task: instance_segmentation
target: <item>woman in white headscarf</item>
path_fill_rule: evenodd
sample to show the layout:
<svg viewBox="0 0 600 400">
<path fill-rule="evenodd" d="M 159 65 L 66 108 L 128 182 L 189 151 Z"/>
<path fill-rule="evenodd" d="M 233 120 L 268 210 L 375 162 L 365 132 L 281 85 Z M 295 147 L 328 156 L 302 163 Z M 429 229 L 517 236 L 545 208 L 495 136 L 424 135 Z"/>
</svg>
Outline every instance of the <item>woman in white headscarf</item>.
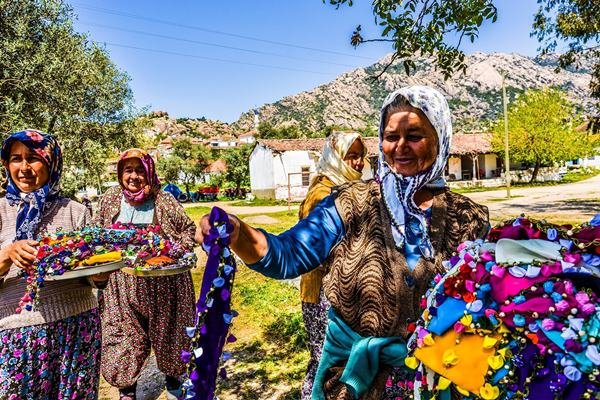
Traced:
<svg viewBox="0 0 600 400">
<path fill-rule="evenodd" d="M 420 316 L 419 303 L 435 273 L 443 272 L 442 260 L 449 258 L 461 242 L 485 236 L 489 227 L 487 208 L 448 190 L 443 179 L 443 173 L 449 154 L 452 129 L 447 101 L 437 90 L 422 86 L 410 86 L 391 93 L 383 104 L 379 131 L 380 147 L 379 162 L 376 179 L 364 182 L 358 181 L 335 189 L 309 215 L 287 231 L 277 236 L 252 228 L 231 214 L 230 220 L 234 226 L 231 247 L 252 269 L 270 277 L 287 279 L 312 270 L 322 263 L 326 273 L 323 282 L 324 293 L 331 304 L 325 341 L 312 392 L 312 399 L 408 399 L 413 393 L 411 388 L 416 376 L 404 366 L 407 338 L 415 328 L 413 322 Z M 209 232 L 208 218 L 203 218 L 196 236 L 197 241 Z"/>
<path fill-rule="evenodd" d="M 320 201 L 331 193 L 332 188 L 361 178 L 366 152 L 366 148 L 361 136 L 355 132 L 344 132 L 338 131 L 331 134 L 327 139 L 317 166 L 316 174 L 312 180 L 306 196 L 299 209 L 299 218 L 304 219 Z M 325 336 L 329 303 L 322 293 L 322 280 L 324 273 L 324 269 L 320 267 L 312 271 L 302 275 L 300 283 L 300 292 L 302 303 L 302 313 L 305 326 L 308 336 L 308 342 L 310 354 L 305 378 L 302 386 L 301 399 L 306 400 L 310 399 L 314 378 L 318 365 Z"/>
</svg>

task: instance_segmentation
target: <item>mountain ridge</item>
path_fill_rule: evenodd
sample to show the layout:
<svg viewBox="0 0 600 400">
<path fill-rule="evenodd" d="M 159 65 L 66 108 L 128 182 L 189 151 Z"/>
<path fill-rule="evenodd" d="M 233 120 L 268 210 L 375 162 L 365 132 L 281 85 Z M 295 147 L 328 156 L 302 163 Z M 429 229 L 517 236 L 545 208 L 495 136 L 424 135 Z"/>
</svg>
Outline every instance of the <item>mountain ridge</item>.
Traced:
<svg viewBox="0 0 600 400">
<path fill-rule="evenodd" d="M 572 101 L 576 101 L 581 111 L 590 114 L 594 112 L 594 100 L 589 96 L 590 68 L 584 61 L 581 66 L 555 72 L 557 65 L 557 54 L 533 58 L 514 53 L 488 53 L 477 52 L 466 56 L 467 69 L 465 74 L 456 73 L 446 81 L 440 72 L 436 71 L 430 59 L 416 57 L 417 71 L 408 77 L 401 63 L 395 63 L 375 81 L 371 77 L 380 71 L 390 61 L 391 53 L 370 66 L 343 73 L 332 81 L 310 90 L 287 96 L 276 102 L 262 105 L 258 109 L 260 121 L 276 126 L 294 124 L 306 131 L 318 131 L 331 126 L 361 130 L 366 129 L 376 129 L 379 116 L 379 107 L 388 93 L 403 86 L 418 84 L 436 87 L 447 97 L 453 114 L 456 129 L 464 131 L 485 130 L 488 124 L 497 118 L 502 109 L 501 97 L 502 71 L 506 71 L 506 86 L 509 100 L 513 100 L 520 93 L 527 89 L 546 87 L 559 87 L 567 91 L 567 95 Z M 246 131 L 254 128 L 254 111 L 250 110 L 241 115 L 239 119 L 230 125 L 237 131 Z"/>
</svg>

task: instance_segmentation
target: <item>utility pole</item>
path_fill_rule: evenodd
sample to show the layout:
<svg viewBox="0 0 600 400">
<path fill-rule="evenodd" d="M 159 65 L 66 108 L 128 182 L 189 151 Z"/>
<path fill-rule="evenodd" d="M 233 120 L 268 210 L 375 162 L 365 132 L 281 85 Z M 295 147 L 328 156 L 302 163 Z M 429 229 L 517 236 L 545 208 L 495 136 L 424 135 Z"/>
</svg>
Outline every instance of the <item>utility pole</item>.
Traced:
<svg viewBox="0 0 600 400">
<path fill-rule="evenodd" d="M 507 198 L 509 199 L 511 198 L 510 191 L 510 170 L 509 151 L 508 128 L 507 103 L 505 83 L 506 72 L 502 72 L 502 93 L 503 105 L 504 121 L 505 135 L 504 139 L 505 145 L 505 177 L 507 193 Z"/>
</svg>

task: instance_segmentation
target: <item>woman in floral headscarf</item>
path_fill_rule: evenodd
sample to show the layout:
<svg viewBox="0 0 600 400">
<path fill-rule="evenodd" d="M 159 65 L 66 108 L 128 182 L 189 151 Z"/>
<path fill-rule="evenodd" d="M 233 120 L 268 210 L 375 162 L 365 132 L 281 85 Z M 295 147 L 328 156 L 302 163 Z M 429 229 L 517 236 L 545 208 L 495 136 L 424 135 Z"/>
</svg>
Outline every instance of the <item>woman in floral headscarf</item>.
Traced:
<svg viewBox="0 0 600 400">
<path fill-rule="evenodd" d="M 412 86 L 403 88 L 389 95 L 382 107 L 379 135 L 380 153 L 376 180 L 356 182 L 336 188 L 304 219 L 289 230 L 277 236 L 253 228 L 231 215 L 230 220 L 234 226 L 231 247 L 252 269 L 274 278 L 290 278 L 311 270 L 322 263 L 327 273 L 323 281 L 324 292 L 331 305 L 323 352 L 312 390 L 312 399 L 411 399 L 414 373 L 404 367 L 404 359 L 407 353 L 406 340 L 414 328 L 413 322 L 420 316 L 419 303 L 435 273 L 443 271 L 442 260 L 449 258 L 462 241 L 483 237 L 489 228 L 487 208 L 476 204 L 467 198 L 449 191 L 442 177 L 449 154 L 452 131 L 449 106 L 441 93 L 429 87 Z M 210 228 L 207 219 L 203 218 L 195 239 L 201 240 Z"/>
<path fill-rule="evenodd" d="M 119 388 L 121 399 L 135 399 L 136 382 L 152 348 L 156 356 L 158 367 L 166 376 L 166 384 L 169 398 L 178 397 L 180 386 L 178 377 L 185 372 L 185 366 L 180 359 L 180 351 L 189 347 L 189 339 L 185 333 L 185 327 L 192 325 L 194 314 L 194 293 L 190 272 L 172 276 L 146 278 L 129 275 L 119 271 L 112 274 L 103 295 L 102 326 L 103 335 L 102 352 L 102 374 L 108 383 Z M 122 153 L 117 164 L 119 186 L 109 189 L 100 201 L 98 213 L 93 219 L 102 226 L 109 227 L 116 223 L 141 225 L 160 224 L 161 233 L 191 252 L 195 244 L 193 238 L 195 225 L 185 213 L 183 208 L 171 194 L 160 190 L 160 183 L 155 171 L 154 161 L 148 153 L 140 149 L 131 149 Z"/>
<path fill-rule="evenodd" d="M 316 169 L 316 173 L 311 182 L 306 197 L 299 207 L 299 219 L 305 218 L 320 201 L 331 193 L 332 188 L 361 178 L 366 152 L 366 148 L 361 136 L 355 132 L 348 132 L 338 131 L 331 134 L 327 139 Z M 308 337 L 308 342 L 310 354 L 306 375 L 303 383 L 301 396 L 303 400 L 310 398 L 314 378 L 318 365 L 325 335 L 329 303 L 322 293 L 322 281 L 324 269 L 320 267 L 301 276 L 300 285 L 300 293 L 302 301 L 302 310 L 303 318 Z"/>
<path fill-rule="evenodd" d="M 60 196 L 60 181 L 62 170 L 62 153 L 56 139 L 48 134 L 33 130 L 25 130 L 11 135 L 2 143 L 1 157 L 8 179 L 6 196 L 0 200 L 0 399 L 96 399 L 99 374 L 100 338 L 98 304 L 89 282 L 82 279 L 63 280 L 45 283 L 37 295 L 43 300 L 34 310 L 28 305 L 22 310 L 20 304 L 28 283 L 22 274 L 30 270 L 37 254 L 38 234 L 58 229 L 77 230 L 90 221 L 90 214 L 85 206 Z"/>
</svg>

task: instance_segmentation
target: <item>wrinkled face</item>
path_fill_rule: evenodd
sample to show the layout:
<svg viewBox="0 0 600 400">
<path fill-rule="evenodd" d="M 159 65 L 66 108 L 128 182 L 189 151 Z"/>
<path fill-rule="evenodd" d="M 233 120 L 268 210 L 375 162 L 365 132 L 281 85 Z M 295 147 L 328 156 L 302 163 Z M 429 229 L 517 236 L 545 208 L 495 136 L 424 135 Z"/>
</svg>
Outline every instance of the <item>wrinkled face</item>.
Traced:
<svg viewBox="0 0 600 400">
<path fill-rule="evenodd" d="M 395 172 L 407 176 L 413 176 L 428 169 L 433 165 L 438 153 L 438 144 L 437 133 L 423 112 L 413 107 L 406 107 L 389 115 L 384 129 L 382 141 L 382 148 L 385 160 Z"/>
<path fill-rule="evenodd" d="M 364 146 L 360 140 L 355 140 L 348 150 L 344 158 L 344 162 L 350 167 L 359 172 L 362 172 L 364 165 Z"/>
<path fill-rule="evenodd" d="M 147 179 L 145 170 L 141 161 L 137 158 L 129 158 L 123 161 L 123 170 L 122 174 L 121 181 L 124 187 L 131 192 L 136 193 L 143 189 L 147 183 Z"/>
<path fill-rule="evenodd" d="M 40 188 L 48 182 L 49 178 L 49 168 L 42 156 L 38 154 L 19 141 L 14 141 L 11 146 L 8 161 L 6 164 L 13 182 L 21 192 L 32 192 Z"/>
</svg>

